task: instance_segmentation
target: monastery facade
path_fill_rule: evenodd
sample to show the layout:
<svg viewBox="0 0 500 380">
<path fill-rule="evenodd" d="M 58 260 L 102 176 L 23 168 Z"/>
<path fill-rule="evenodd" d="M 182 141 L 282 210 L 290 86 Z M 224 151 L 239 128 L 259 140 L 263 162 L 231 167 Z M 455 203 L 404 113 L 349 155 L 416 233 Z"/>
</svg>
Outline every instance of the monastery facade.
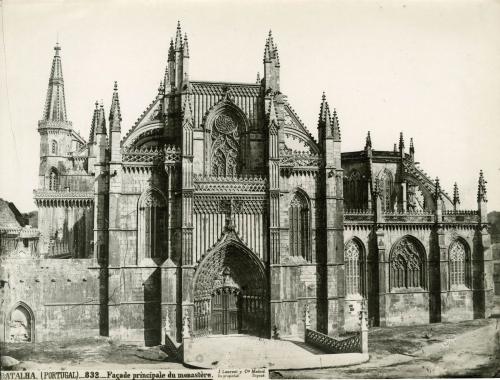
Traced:
<svg viewBox="0 0 500 380">
<path fill-rule="evenodd" d="M 167 330 L 171 340 L 180 342 L 183 319 L 189 318 L 193 336 L 238 333 L 264 337 L 301 335 L 304 306 L 309 305 L 312 328 L 331 335 L 358 330 L 360 305 L 366 301 L 371 326 L 394 326 L 489 317 L 493 289 L 490 237 L 487 231 L 485 179 L 479 175 L 476 211 L 461 210 L 457 186 L 450 196 L 418 166 L 412 140 L 407 148 L 402 135 L 392 151 L 376 150 L 368 133 L 363 150 L 342 153 L 339 117 L 322 95 L 316 141 L 281 91 L 279 51 L 270 33 L 264 48 L 264 76 L 255 83 L 226 83 L 191 80 L 188 40 L 178 25 L 175 39 L 171 41 L 164 78 L 154 99 L 131 128 L 123 134 L 118 87 L 115 82 L 109 113 L 96 102 L 88 140 L 75 132 L 66 109 L 60 47 L 56 45 L 43 117 L 38 124 L 40 139 L 39 182 L 33 196 L 38 208 L 38 240 L 21 256 L 18 249 L 2 250 L 2 339 L 8 341 L 36 341 L 102 335 L 126 341 L 160 344 Z"/>
</svg>

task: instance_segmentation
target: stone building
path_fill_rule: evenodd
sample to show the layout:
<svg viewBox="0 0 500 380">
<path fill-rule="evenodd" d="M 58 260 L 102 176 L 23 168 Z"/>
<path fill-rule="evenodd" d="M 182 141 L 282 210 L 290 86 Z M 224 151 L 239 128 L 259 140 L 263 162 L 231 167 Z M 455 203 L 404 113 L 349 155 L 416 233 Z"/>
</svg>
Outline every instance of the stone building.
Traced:
<svg viewBox="0 0 500 380">
<path fill-rule="evenodd" d="M 39 186 L 33 193 L 38 208 L 40 237 L 36 258 L 3 258 L 3 339 L 17 339 L 15 319 L 21 312 L 30 327 L 29 340 L 104 335 L 124 340 L 158 344 L 166 331 L 172 340 L 180 339 L 183 318 L 189 318 L 193 335 L 238 333 L 270 337 L 273 331 L 283 337 L 302 334 L 303 309 L 309 304 L 312 328 L 333 335 L 357 329 L 359 305 L 367 299 L 370 320 L 373 325 L 404 325 L 488 317 L 492 298 L 492 268 L 489 236 L 487 232 L 485 179 L 480 175 L 477 194 L 478 210 L 460 211 L 458 187 L 450 197 L 417 165 L 412 140 L 407 151 L 402 133 L 393 151 L 374 150 L 369 133 L 363 150 L 341 153 L 341 135 L 338 116 L 322 95 L 316 141 L 281 91 L 279 51 L 270 33 L 264 46 L 264 75 L 254 83 L 225 83 L 193 80 L 190 73 L 188 40 L 178 25 L 175 39 L 171 41 L 165 73 L 157 94 L 129 131 L 122 134 L 120 101 L 116 81 L 109 112 L 96 102 L 88 141 L 74 131 L 66 110 L 60 48 L 56 45 L 42 121 L 38 125 L 40 140 Z"/>
</svg>

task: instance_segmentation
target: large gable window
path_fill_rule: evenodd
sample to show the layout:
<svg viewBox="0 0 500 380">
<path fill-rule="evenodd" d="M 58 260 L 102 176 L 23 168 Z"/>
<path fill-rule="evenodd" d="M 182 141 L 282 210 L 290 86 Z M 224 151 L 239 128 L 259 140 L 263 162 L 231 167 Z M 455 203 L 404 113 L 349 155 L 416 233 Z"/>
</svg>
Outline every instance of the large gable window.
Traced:
<svg viewBox="0 0 500 380">
<path fill-rule="evenodd" d="M 225 114 L 220 114 L 215 118 L 212 129 L 212 162 L 211 173 L 215 176 L 237 176 L 239 172 L 239 161 L 240 139 L 238 130 L 238 126 L 234 119 L 230 116 Z"/>
</svg>

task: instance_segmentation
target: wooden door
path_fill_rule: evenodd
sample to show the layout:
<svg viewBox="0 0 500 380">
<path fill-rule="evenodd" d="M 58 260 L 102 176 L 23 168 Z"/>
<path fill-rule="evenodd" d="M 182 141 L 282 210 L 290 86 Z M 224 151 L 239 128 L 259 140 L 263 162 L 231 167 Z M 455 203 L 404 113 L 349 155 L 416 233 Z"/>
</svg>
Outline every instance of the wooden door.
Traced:
<svg viewBox="0 0 500 380">
<path fill-rule="evenodd" d="M 238 319 L 238 308 L 237 295 L 224 289 L 223 289 L 212 297 L 212 311 L 211 316 L 212 334 L 221 334 L 225 335 L 230 334 L 235 334 L 239 332 Z"/>
</svg>

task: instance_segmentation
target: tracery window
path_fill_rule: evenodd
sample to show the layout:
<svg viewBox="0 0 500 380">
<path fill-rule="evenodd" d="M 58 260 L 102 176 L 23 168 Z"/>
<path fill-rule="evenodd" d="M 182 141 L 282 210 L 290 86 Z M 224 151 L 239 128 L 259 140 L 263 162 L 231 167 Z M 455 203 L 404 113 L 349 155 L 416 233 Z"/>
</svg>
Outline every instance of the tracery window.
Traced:
<svg viewBox="0 0 500 380">
<path fill-rule="evenodd" d="M 425 288 L 425 276 L 424 269 L 425 255 L 422 249 L 410 238 L 402 238 L 394 247 L 391 256 L 390 267 L 391 271 L 390 272 L 391 288 Z"/>
<path fill-rule="evenodd" d="M 366 197 L 365 199 L 366 190 L 360 172 L 356 170 L 353 170 L 348 177 L 344 179 L 344 196 L 346 203 L 347 208 L 352 209 L 363 209 L 366 204 Z"/>
<path fill-rule="evenodd" d="M 392 200 L 394 184 L 393 177 L 392 173 L 386 169 L 380 175 L 381 196 L 382 200 L 382 207 L 384 211 L 393 211 Z"/>
<path fill-rule="evenodd" d="M 213 176 L 237 176 L 239 169 L 239 163 L 238 161 L 240 145 L 240 138 L 237 124 L 231 116 L 223 114 L 220 114 L 214 121 L 212 129 L 212 166 L 211 171 Z"/>
<path fill-rule="evenodd" d="M 58 190 L 59 186 L 59 179 L 57 171 L 54 169 L 52 169 L 49 174 L 49 190 Z"/>
<path fill-rule="evenodd" d="M 450 280 L 450 286 L 453 287 L 468 286 L 468 282 L 469 262 L 467 253 L 467 249 L 464 243 L 456 239 L 450 246 L 449 251 Z"/>
<path fill-rule="evenodd" d="M 56 155 L 58 154 L 58 145 L 56 141 L 54 139 L 51 143 L 51 154 Z"/>
<path fill-rule="evenodd" d="M 149 190 L 141 197 L 139 209 L 139 235 L 140 239 L 139 242 L 142 253 L 142 257 L 149 258 L 158 258 L 163 257 L 167 250 L 167 206 L 164 198 L 162 194 L 156 190 Z"/>
<path fill-rule="evenodd" d="M 359 295 L 363 293 L 363 277 L 362 273 L 363 264 L 362 260 L 363 256 L 362 253 L 362 249 L 359 243 L 355 240 L 351 240 L 346 243 L 344 250 L 345 273 L 346 291 L 346 295 Z"/>
<path fill-rule="evenodd" d="M 310 212 L 307 200 L 303 195 L 297 192 L 292 199 L 289 209 L 289 236 L 290 256 L 301 256 L 306 260 L 311 261 L 310 242 Z"/>
</svg>

